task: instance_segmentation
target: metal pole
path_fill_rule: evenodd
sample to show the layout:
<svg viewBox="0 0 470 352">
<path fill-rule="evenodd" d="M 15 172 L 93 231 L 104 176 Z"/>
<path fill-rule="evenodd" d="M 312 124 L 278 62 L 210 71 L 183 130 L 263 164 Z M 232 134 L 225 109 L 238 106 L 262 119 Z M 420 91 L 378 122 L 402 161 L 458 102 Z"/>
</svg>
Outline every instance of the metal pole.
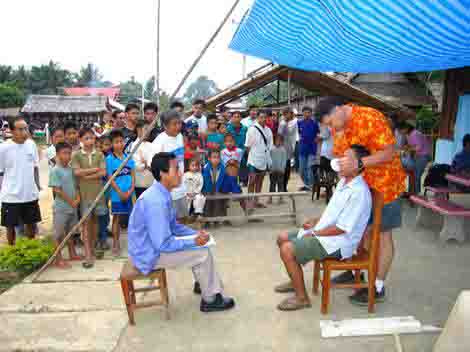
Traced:
<svg viewBox="0 0 470 352">
<path fill-rule="evenodd" d="M 218 34 L 228 19 L 229 18 L 240 1 L 241 0 L 236 0 L 217 29 L 216 31 L 209 40 L 199 55 L 193 63 L 190 68 L 177 87 L 171 96 L 170 99 L 171 100 L 174 98 L 184 84 L 187 79 L 194 69 L 206 51 Z"/>
<path fill-rule="evenodd" d="M 156 66 L 155 86 L 156 92 L 156 100 L 158 105 L 160 105 L 160 0 L 157 0 L 157 46 L 156 51 L 157 49 Z"/>
<path fill-rule="evenodd" d="M 243 79 L 245 79 L 247 75 L 246 72 L 247 74 L 246 65 L 246 55 L 243 55 L 242 69 L 242 73 Z"/>
</svg>

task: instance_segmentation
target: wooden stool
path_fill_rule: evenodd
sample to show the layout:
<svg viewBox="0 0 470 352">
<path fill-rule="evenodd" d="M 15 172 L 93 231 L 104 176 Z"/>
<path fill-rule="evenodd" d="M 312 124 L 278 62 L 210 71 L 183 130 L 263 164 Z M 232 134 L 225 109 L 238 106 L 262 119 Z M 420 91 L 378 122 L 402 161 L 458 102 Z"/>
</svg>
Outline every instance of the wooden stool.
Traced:
<svg viewBox="0 0 470 352">
<path fill-rule="evenodd" d="M 160 269 L 153 271 L 147 275 L 141 274 L 133 265 L 129 260 L 123 267 L 120 277 L 120 280 L 122 289 L 130 324 L 135 326 L 134 312 L 136 309 L 154 306 L 164 306 L 165 310 L 166 320 L 170 319 L 169 310 L 169 298 L 166 274 L 165 269 Z M 160 289 L 161 299 L 162 300 L 139 303 L 136 302 L 136 293 L 141 292 L 148 292 Z M 143 280 L 147 279 L 151 280 L 150 286 L 134 289 L 134 281 L 139 280 Z M 157 286 L 154 281 L 159 281 Z"/>
</svg>

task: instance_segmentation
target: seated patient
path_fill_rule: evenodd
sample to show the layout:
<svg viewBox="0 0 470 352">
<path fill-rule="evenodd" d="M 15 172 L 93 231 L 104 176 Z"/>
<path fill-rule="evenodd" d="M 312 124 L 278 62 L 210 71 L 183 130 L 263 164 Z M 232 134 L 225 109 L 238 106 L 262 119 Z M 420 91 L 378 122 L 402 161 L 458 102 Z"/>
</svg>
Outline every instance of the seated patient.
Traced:
<svg viewBox="0 0 470 352">
<path fill-rule="evenodd" d="M 235 303 L 233 299 L 222 297 L 223 285 L 216 271 L 212 254 L 210 249 L 203 246 L 209 241 L 209 235 L 203 231 L 198 232 L 176 222 L 176 212 L 172 205 L 171 190 L 181 185 L 181 172 L 178 168 L 178 162 L 174 153 L 158 153 L 152 158 L 151 171 L 156 181 L 136 202 L 130 217 L 128 229 L 128 248 L 130 260 L 136 269 L 145 275 L 158 268 L 168 268 L 191 267 L 196 280 L 200 285 L 202 296 L 200 307 L 201 312 L 210 312 L 226 310 L 234 307 Z M 196 235 L 195 239 L 182 239 L 177 237 Z"/>
<path fill-rule="evenodd" d="M 370 190 L 361 174 L 363 169 L 349 173 L 338 172 L 341 178 L 331 199 L 319 220 L 309 220 L 303 225 L 303 229 L 280 233 L 277 241 L 280 251 L 280 256 L 290 277 L 290 282 L 277 286 L 274 291 L 281 293 L 295 292 L 295 296 L 286 299 L 277 306 L 279 310 L 295 310 L 310 307 L 310 300 L 306 291 L 303 275 L 302 265 L 315 260 L 322 260 L 329 257 L 340 259 L 350 258 L 355 252 L 366 229 L 371 212 L 372 203 Z M 360 145 L 353 145 L 344 154 L 355 153 L 357 160 L 370 154 L 366 148 Z"/>
</svg>

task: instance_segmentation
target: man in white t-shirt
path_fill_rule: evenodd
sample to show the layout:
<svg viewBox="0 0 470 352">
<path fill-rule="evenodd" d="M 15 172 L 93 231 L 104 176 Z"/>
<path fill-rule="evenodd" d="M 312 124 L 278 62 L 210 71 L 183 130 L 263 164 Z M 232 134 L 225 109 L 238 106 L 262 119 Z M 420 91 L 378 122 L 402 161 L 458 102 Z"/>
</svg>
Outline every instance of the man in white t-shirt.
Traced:
<svg viewBox="0 0 470 352">
<path fill-rule="evenodd" d="M 177 159 L 180 172 L 184 174 L 184 144 L 183 137 L 181 133 L 182 124 L 181 114 L 173 109 L 162 114 L 161 119 L 165 131 L 159 134 L 152 143 L 153 145 L 152 159 L 155 154 L 163 152 L 173 153 Z M 176 210 L 176 215 L 178 220 L 186 218 L 189 214 L 185 196 L 186 194 L 185 188 L 182 182 L 178 187 L 174 188 L 171 193 L 174 207 Z M 147 160 L 147 164 L 151 166 L 152 160 Z"/>
<path fill-rule="evenodd" d="M 248 129 L 253 125 L 255 124 L 258 114 L 258 110 L 256 106 L 252 105 L 249 108 L 249 116 L 243 119 L 242 118 L 241 124 L 247 128 Z"/>
<path fill-rule="evenodd" d="M 33 141 L 29 139 L 27 122 L 21 117 L 16 117 L 9 122 L 9 126 L 12 133 L 12 139 L 11 143 L 4 143 L 0 145 L 0 170 L 4 172 L 4 176 L 2 186 L 0 193 L 0 199 L 2 203 L 1 216 L 1 225 L 7 228 L 7 237 L 9 245 L 14 245 L 16 239 L 15 226 L 25 224 L 25 230 L 27 237 L 34 238 L 33 224 L 41 221 L 41 216 L 38 202 L 39 196 L 39 189 L 36 182 L 38 173 L 39 163 L 39 157 L 37 148 Z"/>
<path fill-rule="evenodd" d="M 279 293 L 295 292 L 295 296 L 287 298 L 278 305 L 278 309 L 288 311 L 306 308 L 311 306 L 310 300 L 306 291 L 303 275 L 302 265 L 314 260 L 322 260 L 326 258 L 347 259 L 353 256 L 357 249 L 368 224 L 372 207 L 371 194 L 367 184 L 361 174 L 363 170 L 359 170 L 339 172 L 341 178 L 330 201 L 319 220 L 310 220 L 303 224 L 303 229 L 280 233 L 277 241 L 280 251 L 280 255 L 291 280 L 287 283 L 276 286 L 275 291 Z M 353 145 L 346 152 L 344 156 L 362 158 L 370 155 L 369 151 L 361 145 Z"/>
<path fill-rule="evenodd" d="M 247 160 L 249 174 L 248 189 L 248 193 L 260 193 L 262 189 L 263 181 L 266 173 L 271 166 L 271 159 L 270 152 L 273 145 L 273 138 L 271 129 L 265 125 L 266 117 L 266 113 L 262 111 L 258 112 L 257 120 L 248 130 L 246 137 L 245 147 L 248 154 L 248 162 Z M 266 206 L 258 201 L 254 207 L 263 208 Z"/>
<path fill-rule="evenodd" d="M 199 135 L 205 135 L 207 128 L 207 118 L 204 114 L 205 105 L 205 101 L 201 99 L 196 99 L 192 105 L 193 114 L 184 121 L 188 129 L 196 129 Z"/>
</svg>

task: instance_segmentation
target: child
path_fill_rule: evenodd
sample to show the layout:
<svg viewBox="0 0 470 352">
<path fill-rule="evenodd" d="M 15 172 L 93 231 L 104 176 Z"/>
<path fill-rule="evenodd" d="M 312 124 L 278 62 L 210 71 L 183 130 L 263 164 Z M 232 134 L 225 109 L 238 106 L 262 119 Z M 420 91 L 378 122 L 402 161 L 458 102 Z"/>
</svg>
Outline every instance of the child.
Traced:
<svg viewBox="0 0 470 352">
<path fill-rule="evenodd" d="M 224 147 L 223 143 L 224 143 L 224 135 L 218 132 L 218 122 L 216 114 L 210 114 L 207 119 L 207 132 L 206 143 L 207 149 L 212 150 L 222 150 Z"/>
<path fill-rule="evenodd" d="M 188 143 L 186 143 L 185 148 L 184 158 L 185 164 L 185 170 L 189 170 L 189 165 L 191 160 L 195 158 L 199 158 L 200 160 L 200 142 L 198 137 L 194 135 L 190 135 L 188 138 Z"/>
<path fill-rule="evenodd" d="M 208 156 L 208 162 L 204 168 L 202 173 L 204 182 L 202 192 L 205 195 L 209 194 L 214 195 L 218 193 L 225 193 L 226 179 L 225 169 L 220 158 L 220 152 L 217 150 L 210 150 Z M 224 216 L 226 215 L 226 200 L 207 200 L 205 206 L 205 215 L 209 217 Z M 218 221 L 213 224 L 217 225 Z"/>
<path fill-rule="evenodd" d="M 95 248 L 102 251 L 106 251 L 110 249 L 108 242 L 109 233 L 108 228 L 110 220 L 109 209 L 109 188 L 105 194 L 105 207 L 102 215 L 98 215 L 98 240 Z M 100 138 L 98 144 L 101 152 L 105 159 L 111 152 L 111 140 L 109 135 L 105 135 Z M 105 175 L 102 179 L 103 186 L 107 182 L 107 178 Z"/>
<path fill-rule="evenodd" d="M 72 150 L 71 146 L 62 142 L 58 142 L 55 147 L 56 155 L 56 165 L 50 170 L 49 185 L 53 190 L 54 196 L 53 214 L 54 232 L 54 239 L 57 247 L 65 236 L 77 222 L 77 214 L 76 210 L 80 204 L 80 198 L 72 168 L 69 165 L 71 160 Z M 72 241 L 67 242 L 70 260 L 78 260 L 81 258 L 76 254 L 74 245 Z M 55 259 L 55 265 L 60 268 L 67 268 L 71 266 L 64 261 L 60 251 Z"/>
<path fill-rule="evenodd" d="M 133 158 L 135 163 L 136 173 L 135 186 L 135 190 L 136 198 L 139 198 L 142 193 L 149 187 L 153 184 L 154 179 L 150 171 L 150 167 L 151 161 L 150 157 L 152 152 L 152 143 L 149 141 L 153 138 L 150 134 L 140 145 L 138 149 L 134 154 Z M 144 136 L 145 130 L 148 126 L 144 121 L 140 120 L 136 124 L 137 135 L 138 137 L 131 147 L 131 150 L 133 150 L 137 144 Z"/>
<path fill-rule="evenodd" d="M 200 168 L 200 162 L 198 157 L 192 159 L 189 163 L 189 171 L 186 172 L 183 177 L 183 183 L 185 187 L 186 191 L 186 196 L 188 203 L 189 214 L 198 217 L 202 216 L 204 208 L 205 202 L 205 197 L 201 193 L 203 186 L 203 179 Z"/>
<path fill-rule="evenodd" d="M 277 135 L 274 140 L 274 145 L 271 150 L 271 154 L 272 164 L 270 172 L 270 185 L 269 192 L 285 192 L 284 185 L 284 174 L 286 166 L 287 160 L 287 152 L 283 144 L 283 136 Z M 272 197 L 267 201 L 270 205 L 272 202 Z M 283 203 L 282 202 L 282 197 L 279 198 L 279 204 Z"/>
<path fill-rule="evenodd" d="M 226 148 L 222 150 L 221 155 L 222 162 L 225 168 L 226 174 L 225 188 L 224 191 L 228 193 L 241 194 L 242 190 L 238 182 L 238 174 L 240 166 L 244 153 L 242 149 L 237 147 L 235 139 L 232 134 L 226 134 L 224 137 L 224 143 Z M 246 210 L 246 204 L 244 200 L 240 200 L 240 205 L 243 210 Z"/>
<path fill-rule="evenodd" d="M 120 224 L 119 220 L 120 216 L 130 215 L 132 208 L 132 197 L 134 193 L 135 183 L 135 162 L 131 159 L 111 183 L 112 188 L 110 193 L 111 199 L 111 212 L 113 216 L 112 226 L 113 240 L 113 246 L 112 250 L 114 256 L 119 256 L 120 252 L 120 245 L 119 241 L 120 233 Z M 112 154 L 108 155 L 106 159 L 106 168 L 108 177 L 113 175 L 127 155 L 124 154 L 125 142 L 123 133 L 119 130 L 113 130 L 110 134 L 112 145 Z"/>
<path fill-rule="evenodd" d="M 49 170 L 50 171 L 56 164 L 56 150 L 55 145 L 59 143 L 63 143 L 64 141 L 65 135 L 64 128 L 62 127 L 58 127 L 54 129 L 53 129 L 51 137 L 52 137 L 52 144 L 47 148 L 46 153 L 48 162 Z"/>
<path fill-rule="evenodd" d="M 112 152 L 112 148 L 111 139 L 109 136 L 110 135 L 104 135 L 99 139 L 101 144 L 100 147 L 102 148 L 100 149 L 104 156 L 105 157 L 106 157 Z"/>
<path fill-rule="evenodd" d="M 75 123 L 71 121 L 70 121 L 65 124 L 64 128 L 65 138 L 65 142 L 71 146 L 73 153 L 77 151 L 81 148 L 80 143 L 79 136 L 79 132 L 77 127 Z"/>
<path fill-rule="evenodd" d="M 72 157 L 72 167 L 74 171 L 74 175 L 78 178 L 78 182 L 80 197 L 80 214 L 84 216 L 102 189 L 102 179 L 106 174 L 106 166 L 104 157 L 102 153 L 95 150 L 95 136 L 93 132 L 90 128 L 81 128 L 79 135 L 82 148 L 74 153 Z M 84 222 L 82 230 L 82 241 L 84 242 L 85 256 L 85 260 L 83 263 L 83 267 L 88 269 L 94 267 L 94 250 L 97 233 L 97 217 L 106 213 L 104 199 L 101 199 L 91 213 L 87 220 Z"/>
<path fill-rule="evenodd" d="M 225 135 L 227 132 L 227 127 L 225 123 L 226 122 L 219 122 L 218 131 L 220 134 Z"/>
</svg>

